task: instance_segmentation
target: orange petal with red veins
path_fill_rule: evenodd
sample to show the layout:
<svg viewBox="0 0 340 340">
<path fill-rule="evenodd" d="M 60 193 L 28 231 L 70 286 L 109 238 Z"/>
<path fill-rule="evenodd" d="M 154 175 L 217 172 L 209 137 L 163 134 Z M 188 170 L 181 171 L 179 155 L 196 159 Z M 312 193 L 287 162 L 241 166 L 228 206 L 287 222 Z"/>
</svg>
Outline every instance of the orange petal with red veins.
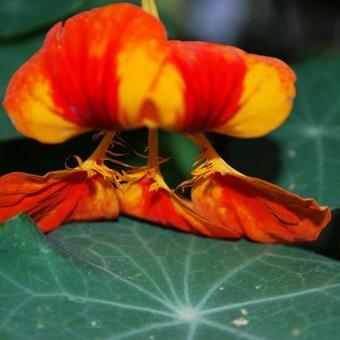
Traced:
<svg viewBox="0 0 340 340">
<path fill-rule="evenodd" d="M 39 176 L 22 173 L 10 173 L 0 178 L 0 222 L 3 222 L 12 217 L 20 213 L 25 212 L 35 221 L 42 231 L 48 232 L 67 222 L 79 220 L 93 220 L 111 218 L 116 218 L 118 214 L 118 202 L 113 187 L 100 176 L 95 176 L 88 179 L 86 171 L 61 171 L 50 173 L 44 176 Z"/>
<path fill-rule="evenodd" d="M 233 136 L 242 138 L 259 137 L 267 134 L 282 124 L 287 118 L 292 108 L 296 93 L 295 86 L 296 76 L 292 69 L 279 59 L 251 54 L 244 53 L 242 56 L 246 66 L 246 72 L 243 84 L 243 90 L 238 104 L 238 108 L 233 117 L 222 126 L 218 127 L 215 131 Z"/>
<path fill-rule="evenodd" d="M 265 243 L 285 243 L 311 241 L 315 240 L 331 219 L 331 211 L 326 207 L 320 207 L 314 199 L 304 199 L 279 187 L 259 179 L 239 175 L 215 173 L 207 177 L 196 181 L 192 189 L 192 198 L 194 207 L 214 222 L 231 227 L 253 240 Z"/>
<path fill-rule="evenodd" d="M 217 237 L 240 238 L 238 231 L 227 227 L 223 228 L 217 224 L 211 222 L 193 210 L 190 202 L 161 187 L 157 189 L 151 189 L 156 182 L 151 176 L 147 175 L 134 182 L 130 182 L 122 186 L 119 196 L 120 210 L 123 214 L 160 224 L 164 226 L 178 229 L 187 232 L 192 232 L 209 236 Z"/>
<path fill-rule="evenodd" d="M 166 32 L 161 22 L 145 12 L 139 7 L 127 4 L 116 4 L 81 13 L 67 20 L 64 24 L 58 23 L 49 32 L 41 49 L 15 73 L 8 87 L 4 102 L 5 108 L 18 130 L 28 136 L 43 142 L 57 143 L 90 129 L 114 130 L 126 128 L 134 128 L 143 125 L 140 115 L 148 92 L 164 60 L 166 52 Z"/>
<path fill-rule="evenodd" d="M 163 74 L 164 66 L 151 91 L 150 96 L 159 114 L 160 126 L 166 129 L 183 132 L 190 132 L 215 131 L 226 134 L 241 137 L 255 137 L 264 135 L 276 128 L 286 119 L 292 107 L 292 103 L 295 96 L 295 74 L 286 64 L 277 59 L 249 54 L 237 48 L 208 43 L 169 41 L 169 56 L 166 66 L 173 65 L 179 73 L 176 77 Z M 173 89 L 166 98 L 164 89 L 172 84 Z"/>
<path fill-rule="evenodd" d="M 116 4 L 81 13 L 67 20 L 64 24 L 58 23 L 50 30 L 42 47 L 32 58 L 15 73 L 6 92 L 4 106 L 17 129 L 28 136 L 47 143 L 58 143 L 90 129 L 113 130 L 132 129 L 144 126 L 151 128 L 157 127 L 177 132 L 193 132 L 214 131 L 240 137 L 254 137 L 266 134 L 281 124 L 289 114 L 295 94 L 295 75 L 287 65 L 277 59 L 249 54 L 237 48 L 201 42 L 190 42 L 168 41 L 165 29 L 161 22 L 138 7 L 127 4 Z"/>
</svg>

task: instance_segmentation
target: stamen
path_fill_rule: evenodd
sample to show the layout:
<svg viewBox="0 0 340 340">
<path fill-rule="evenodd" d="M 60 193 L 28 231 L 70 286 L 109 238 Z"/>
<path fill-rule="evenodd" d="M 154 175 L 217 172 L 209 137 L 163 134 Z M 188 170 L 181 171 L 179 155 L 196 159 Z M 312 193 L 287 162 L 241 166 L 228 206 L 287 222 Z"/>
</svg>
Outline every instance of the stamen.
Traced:
<svg viewBox="0 0 340 340">
<path fill-rule="evenodd" d="M 106 155 L 109 151 L 109 149 L 113 142 L 113 139 L 117 132 L 107 132 L 104 136 L 99 144 L 95 150 L 88 159 L 83 162 L 80 157 L 74 155 L 74 157 L 78 163 L 78 166 L 74 168 L 70 168 L 66 166 L 66 168 L 70 170 L 81 171 L 86 171 L 89 178 L 94 176 L 98 174 L 102 175 L 104 179 L 111 181 L 115 184 L 117 183 L 119 175 L 115 170 L 111 169 L 104 164 L 108 159 Z M 97 137 L 98 135 L 94 136 Z"/>
<path fill-rule="evenodd" d="M 100 143 L 96 149 L 91 155 L 89 158 L 90 161 L 90 159 L 96 162 L 97 161 L 105 157 L 105 155 L 107 151 L 111 145 L 114 137 L 116 134 L 116 132 L 109 132 L 107 133 L 106 133 Z"/>
<path fill-rule="evenodd" d="M 181 183 L 176 189 L 182 191 L 186 188 L 192 186 L 192 184 L 200 178 L 204 178 L 209 176 L 213 173 L 218 172 L 222 174 L 226 174 L 231 173 L 240 176 L 245 176 L 233 168 L 221 158 L 217 152 L 207 138 L 202 132 L 198 134 L 187 134 L 187 137 L 193 141 L 196 145 L 200 147 L 202 153 L 198 160 L 194 165 L 199 164 L 196 169 L 192 170 L 192 178 L 188 180 Z"/>
</svg>

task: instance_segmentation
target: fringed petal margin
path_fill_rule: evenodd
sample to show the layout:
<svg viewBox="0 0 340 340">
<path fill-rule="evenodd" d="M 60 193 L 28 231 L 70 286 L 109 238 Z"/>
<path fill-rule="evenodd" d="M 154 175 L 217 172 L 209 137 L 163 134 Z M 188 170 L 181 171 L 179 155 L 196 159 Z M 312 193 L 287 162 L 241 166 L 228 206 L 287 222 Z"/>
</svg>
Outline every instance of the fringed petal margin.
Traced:
<svg viewBox="0 0 340 340">
<path fill-rule="evenodd" d="M 192 198 L 194 208 L 215 223 L 228 226 L 255 241 L 266 243 L 287 243 L 311 241 L 316 240 L 331 218 L 330 208 L 319 206 L 314 199 L 304 199 L 277 186 L 259 179 L 236 174 L 215 172 L 194 182 L 192 190 Z"/>
<path fill-rule="evenodd" d="M 128 182 L 121 187 L 118 194 L 120 205 L 120 210 L 123 214 L 162 225 L 168 227 L 178 229 L 185 232 L 191 232 L 212 237 L 228 238 L 235 239 L 241 236 L 238 231 L 228 227 L 223 227 L 207 219 L 193 209 L 191 202 L 177 195 L 160 183 L 155 176 L 146 172 L 136 180 Z"/>
<path fill-rule="evenodd" d="M 99 174 L 88 179 L 86 171 L 70 171 L 67 170 L 48 173 L 44 176 L 39 176 L 18 172 L 8 174 L 0 178 L 0 223 L 20 213 L 25 212 L 35 221 L 42 231 L 48 232 L 67 222 L 82 220 L 115 219 L 118 215 L 118 201 L 112 184 L 105 180 Z"/>
</svg>

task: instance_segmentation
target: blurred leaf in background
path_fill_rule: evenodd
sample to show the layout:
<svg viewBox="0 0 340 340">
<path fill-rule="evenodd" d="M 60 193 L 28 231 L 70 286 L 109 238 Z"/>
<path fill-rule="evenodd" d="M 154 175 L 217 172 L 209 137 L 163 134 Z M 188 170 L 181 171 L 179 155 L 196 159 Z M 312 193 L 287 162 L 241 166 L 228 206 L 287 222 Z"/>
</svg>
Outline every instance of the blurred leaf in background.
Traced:
<svg viewBox="0 0 340 340">
<path fill-rule="evenodd" d="M 9 39 L 34 32 L 70 15 L 81 9 L 86 0 L 48 0 L 44 1 L 38 0 L 2 0 L 0 3 L 0 39 Z"/>
</svg>

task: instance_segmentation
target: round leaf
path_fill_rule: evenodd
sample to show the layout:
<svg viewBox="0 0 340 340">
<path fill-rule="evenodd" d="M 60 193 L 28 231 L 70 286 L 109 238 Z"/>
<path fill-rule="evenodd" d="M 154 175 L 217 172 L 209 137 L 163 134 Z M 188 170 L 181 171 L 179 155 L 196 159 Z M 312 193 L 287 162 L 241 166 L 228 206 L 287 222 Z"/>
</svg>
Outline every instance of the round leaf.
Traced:
<svg viewBox="0 0 340 340">
<path fill-rule="evenodd" d="M 339 263 L 302 250 L 280 246 L 260 245 L 245 241 L 236 242 L 208 239 L 164 229 L 122 217 L 118 222 L 96 223 L 80 223 L 64 226 L 47 237 L 43 236 L 27 218 L 23 216 L 9 221 L 0 229 L 1 275 L 0 286 L 1 307 L 0 311 L 1 337 L 6 339 L 45 338 L 66 339 L 73 338 L 92 339 L 224 339 L 237 337 L 247 339 L 288 339 L 298 335 L 305 339 L 312 338 L 336 339 L 339 333 L 340 293 Z"/>
</svg>

